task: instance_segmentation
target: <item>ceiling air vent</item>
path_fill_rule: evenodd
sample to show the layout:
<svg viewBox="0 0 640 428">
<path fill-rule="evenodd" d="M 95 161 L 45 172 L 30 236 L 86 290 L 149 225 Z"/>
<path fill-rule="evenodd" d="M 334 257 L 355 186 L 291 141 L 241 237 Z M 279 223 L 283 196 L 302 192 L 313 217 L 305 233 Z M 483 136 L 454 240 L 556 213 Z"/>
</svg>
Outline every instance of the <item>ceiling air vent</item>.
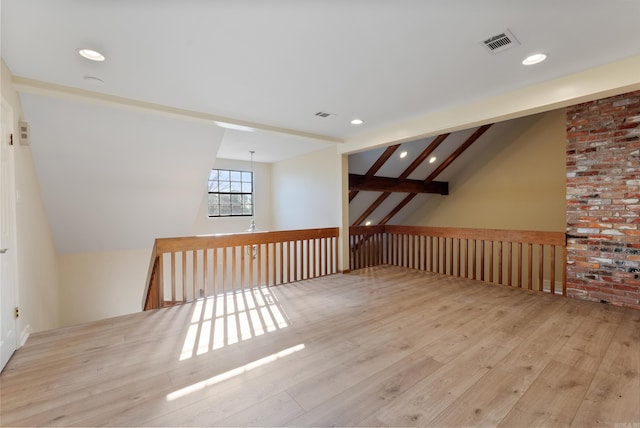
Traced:
<svg viewBox="0 0 640 428">
<path fill-rule="evenodd" d="M 336 115 L 331 113 L 320 111 L 316 113 L 315 112 L 315 116 L 323 118 L 327 118 L 328 117 Z"/>
<path fill-rule="evenodd" d="M 482 44 L 493 54 L 495 54 L 516 46 L 520 44 L 513 34 L 508 30 L 504 31 L 504 32 L 491 37 L 483 41 Z"/>
</svg>

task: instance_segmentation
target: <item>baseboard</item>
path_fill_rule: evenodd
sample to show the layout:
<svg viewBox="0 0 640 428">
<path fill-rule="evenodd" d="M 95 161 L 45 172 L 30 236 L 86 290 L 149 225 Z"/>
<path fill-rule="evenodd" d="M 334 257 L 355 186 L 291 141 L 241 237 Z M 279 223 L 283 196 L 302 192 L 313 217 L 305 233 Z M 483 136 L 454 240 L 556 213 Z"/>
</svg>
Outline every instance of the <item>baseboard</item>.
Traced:
<svg viewBox="0 0 640 428">
<path fill-rule="evenodd" d="M 26 342 L 29 336 L 31 331 L 31 327 L 30 324 L 27 324 L 22 331 L 20 335 L 20 337 L 18 345 L 19 348 L 23 346 Z"/>
<path fill-rule="evenodd" d="M 562 295 L 562 282 L 555 281 L 555 294 L 560 295 Z M 543 290 L 546 292 L 550 292 L 550 280 L 544 279 L 543 282 Z"/>
</svg>

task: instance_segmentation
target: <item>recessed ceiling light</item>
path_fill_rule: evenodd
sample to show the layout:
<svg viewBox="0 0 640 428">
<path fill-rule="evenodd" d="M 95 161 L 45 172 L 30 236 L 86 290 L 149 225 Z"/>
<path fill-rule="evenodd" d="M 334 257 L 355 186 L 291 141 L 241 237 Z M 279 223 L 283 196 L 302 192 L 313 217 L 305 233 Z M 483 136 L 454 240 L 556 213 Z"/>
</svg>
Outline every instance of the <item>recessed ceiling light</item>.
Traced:
<svg viewBox="0 0 640 428">
<path fill-rule="evenodd" d="M 371 221 L 367 221 L 365 224 L 365 226 L 369 226 L 373 223 Z"/>
<path fill-rule="evenodd" d="M 429 159 L 429 163 L 433 163 L 438 159 L 434 156 L 433 156 Z"/>
<path fill-rule="evenodd" d="M 405 150 L 406 151 L 402 151 L 399 155 L 400 158 L 405 158 L 407 155 L 407 151 Z"/>
<path fill-rule="evenodd" d="M 87 83 L 98 86 L 104 85 L 104 81 L 102 79 L 92 76 L 84 76 L 83 78 Z"/>
<path fill-rule="evenodd" d="M 524 65 L 533 65 L 539 63 L 543 61 L 547 58 L 547 54 L 541 53 L 537 53 L 529 56 L 522 61 L 523 66 Z"/>
<path fill-rule="evenodd" d="M 356 118 L 352 120 L 351 121 L 350 123 L 354 125 L 359 125 L 363 124 L 363 120 Z"/>
<path fill-rule="evenodd" d="M 90 60 L 100 62 L 105 60 L 105 56 L 101 53 L 95 50 L 83 48 L 78 50 L 78 53 L 83 57 Z"/>
</svg>

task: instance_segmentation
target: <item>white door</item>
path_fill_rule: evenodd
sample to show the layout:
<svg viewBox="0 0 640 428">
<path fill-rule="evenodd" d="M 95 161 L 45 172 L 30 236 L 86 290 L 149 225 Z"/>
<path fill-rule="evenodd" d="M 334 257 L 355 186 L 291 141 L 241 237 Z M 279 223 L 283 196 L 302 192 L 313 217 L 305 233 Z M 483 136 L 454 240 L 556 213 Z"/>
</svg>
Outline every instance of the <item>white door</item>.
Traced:
<svg viewBox="0 0 640 428">
<path fill-rule="evenodd" d="M 12 138 L 13 128 L 13 112 L 9 104 L 2 100 L 1 120 L 0 157 L 0 303 L 0 370 L 2 370 L 17 347 L 18 338 L 15 311 L 17 304 L 16 260 L 15 203 L 14 164 L 14 149 L 11 143 L 18 144 L 15 134 Z"/>
</svg>

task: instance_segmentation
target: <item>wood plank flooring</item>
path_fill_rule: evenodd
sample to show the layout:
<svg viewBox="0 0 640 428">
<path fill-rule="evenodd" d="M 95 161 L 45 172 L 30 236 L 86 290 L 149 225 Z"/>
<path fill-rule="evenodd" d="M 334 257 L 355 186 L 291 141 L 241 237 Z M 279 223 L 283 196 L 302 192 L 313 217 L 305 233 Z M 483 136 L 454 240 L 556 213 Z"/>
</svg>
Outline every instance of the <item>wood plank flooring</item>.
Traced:
<svg viewBox="0 0 640 428">
<path fill-rule="evenodd" d="M 270 288 L 261 288 L 177 307 L 131 315 L 35 334 L 19 349 L 0 376 L 0 426 L 582 426 L 640 427 L 640 312 L 396 267 L 378 267 Z"/>
</svg>

